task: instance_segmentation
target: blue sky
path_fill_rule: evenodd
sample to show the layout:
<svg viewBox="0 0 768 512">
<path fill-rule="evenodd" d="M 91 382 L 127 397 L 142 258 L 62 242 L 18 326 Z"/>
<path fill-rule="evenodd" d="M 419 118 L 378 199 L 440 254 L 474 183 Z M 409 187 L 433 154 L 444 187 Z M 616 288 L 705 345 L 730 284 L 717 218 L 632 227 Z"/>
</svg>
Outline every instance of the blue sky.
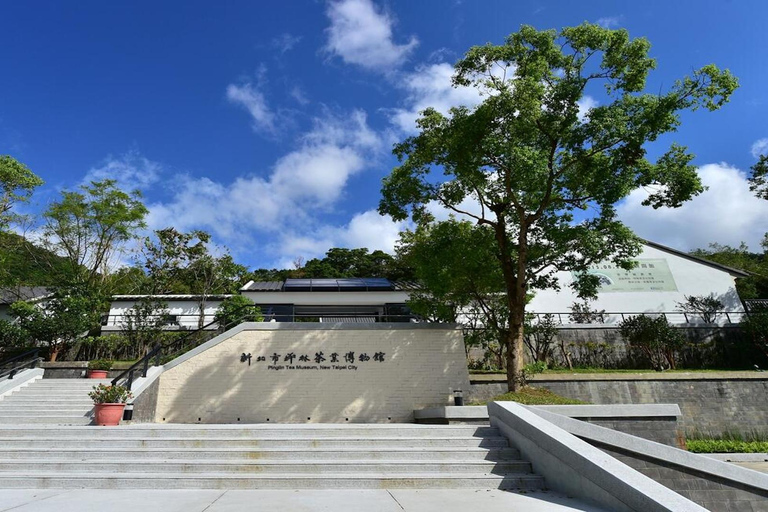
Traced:
<svg viewBox="0 0 768 512">
<path fill-rule="evenodd" d="M 745 240 L 754 251 L 768 226 L 768 203 L 751 197 L 745 179 L 760 150 L 768 151 L 768 37 L 763 23 L 768 17 L 768 2 L 707 0 L 665 2 L 417 1 L 352 0 L 289 2 L 45 2 L 2 2 L 3 28 L 0 32 L 0 154 L 11 154 L 47 181 L 27 210 L 40 211 L 60 193 L 93 178 L 113 177 L 144 192 L 151 228 L 203 229 L 212 232 L 218 244 L 229 247 L 238 260 L 256 267 L 289 265 L 296 257 L 312 258 L 335 246 L 391 250 L 401 225 L 376 215 L 381 180 L 395 164 L 390 146 L 412 133 L 415 113 L 429 105 L 440 109 L 477 100 L 473 92 L 450 89 L 450 67 L 472 44 L 499 43 L 522 24 L 551 29 L 591 21 L 649 38 L 658 67 L 649 80 L 649 91 L 663 90 L 690 70 L 712 62 L 732 70 L 742 85 L 722 111 L 686 114 L 680 131 L 662 142 L 675 140 L 691 148 L 709 191 L 681 209 L 653 211 L 639 206 L 643 192 L 637 190 L 618 208 L 623 219 L 641 235 L 686 251 L 713 242 L 736 244 Z"/>
</svg>

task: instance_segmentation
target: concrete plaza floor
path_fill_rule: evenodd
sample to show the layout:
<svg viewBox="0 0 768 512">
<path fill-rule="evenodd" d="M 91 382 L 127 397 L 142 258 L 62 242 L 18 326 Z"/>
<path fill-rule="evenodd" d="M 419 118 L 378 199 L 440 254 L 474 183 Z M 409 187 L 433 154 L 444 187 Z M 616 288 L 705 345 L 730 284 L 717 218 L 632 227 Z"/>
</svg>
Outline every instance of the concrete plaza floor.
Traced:
<svg viewBox="0 0 768 512">
<path fill-rule="evenodd" d="M 512 512 L 599 512 L 604 511 L 552 492 L 515 493 L 496 490 L 300 490 L 292 491 L 270 490 L 99 490 L 79 489 L 23 490 L 0 490 L 0 511 L 29 512 L 137 512 L 219 512 L 252 511 L 307 512 L 311 511 L 370 512 L 451 512 L 455 511 Z"/>
</svg>

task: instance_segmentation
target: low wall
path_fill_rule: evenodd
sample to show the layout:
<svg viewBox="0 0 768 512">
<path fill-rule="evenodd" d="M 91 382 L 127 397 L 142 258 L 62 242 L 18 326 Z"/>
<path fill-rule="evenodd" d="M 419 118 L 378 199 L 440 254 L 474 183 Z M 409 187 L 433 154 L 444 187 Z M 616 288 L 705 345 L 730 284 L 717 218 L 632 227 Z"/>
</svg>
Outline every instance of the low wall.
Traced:
<svg viewBox="0 0 768 512">
<path fill-rule="evenodd" d="M 537 408 L 528 408 L 532 412 L 560 428 L 576 436 L 664 486 L 714 512 L 746 511 L 755 512 L 768 512 L 768 475 L 756 472 L 700 455 L 691 453 L 583 422 Z"/>
<path fill-rule="evenodd" d="M 768 431 L 768 373 L 756 372 L 694 372 L 690 373 L 598 374 L 537 375 L 531 381 L 531 385 L 548 389 L 559 395 L 593 404 L 678 404 L 682 413 L 683 428 L 689 434 L 695 431 L 716 435 L 731 429 L 746 432 L 751 430 Z M 472 375 L 468 401 L 486 401 L 499 394 L 506 392 L 506 383 L 504 375 Z"/>
<path fill-rule="evenodd" d="M 537 414 L 558 415 L 541 411 L 537 413 L 519 404 L 511 402 L 490 402 L 488 408 L 492 427 L 497 427 L 510 443 L 520 451 L 524 459 L 531 462 L 534 473 L 543 476 L 548 487 L 595 504 L 608 510 L 646 512 L 701 512 L 705 510 L 693 502 L 627 466 L 581 439 Z M 578 423 L 582 422 L 566 419 Z"/>
<path fill-rule="evenodd" d="M 195 423 L 330 422 L 412 422 L 414 409 L 451 404 L 453 391 L 469 387 L 462 333 L 458 326 L 442 324 L 392 324 L 244 323 L 165 365 L 159 380 L 155 421 L 160 422 Z"/>
</svg>

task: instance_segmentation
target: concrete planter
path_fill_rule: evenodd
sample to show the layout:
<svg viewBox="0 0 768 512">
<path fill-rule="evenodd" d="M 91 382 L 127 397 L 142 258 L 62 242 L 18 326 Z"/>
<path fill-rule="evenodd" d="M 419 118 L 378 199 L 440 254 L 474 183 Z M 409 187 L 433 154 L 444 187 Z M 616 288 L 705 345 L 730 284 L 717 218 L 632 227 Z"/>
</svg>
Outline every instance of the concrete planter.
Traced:
<svg viewBox="0 0 768 512">
<path fill-rule="evenodd" d="M 101 403 L 99 404 L 94 404 L 95 423 L 100 426 L 117 426 L 122 418 L 124 409 L 126 404 L 124 403 Z"/>
</svg>

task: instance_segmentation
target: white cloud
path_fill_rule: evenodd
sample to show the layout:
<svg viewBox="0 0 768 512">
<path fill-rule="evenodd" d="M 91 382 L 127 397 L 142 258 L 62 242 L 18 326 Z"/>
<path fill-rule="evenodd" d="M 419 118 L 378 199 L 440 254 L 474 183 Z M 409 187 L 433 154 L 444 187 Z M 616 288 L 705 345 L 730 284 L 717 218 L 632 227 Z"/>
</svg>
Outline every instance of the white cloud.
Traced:
<svg viewBox="0 0 768 512">
<path fill-rule="evenodd" d="M 137 150 L 132 150 L 120 157 L 108 156 L 99 166 L 89 169 L 80 184 L 86 185 L 93 181 L 100 181 L 106 179 L 116 179 L 120 187 L 126 190 L 145 190 L 156 183 L 159 179 L 163 167 L 158 163 L 144 158 Z"/>
<path fill-rule="evenodd" d="M 623 16 L 611 16 L 607 17 L 602 17 L 597 20 L 596 23 L 604 28 L 610 29 L 620 26 Z"/>
<path fill-rule="evenodd" d="M 281 55 L 291 50 L 303 39 L 299 36 L 295 36 L 289 33 L 284 33 L 272 39 L 271 46 L 277 50 Z"/>
<path fill-rule="evenodd" d="M 584 121 L 588 114 L 590 110 L 598 105 L 598 101 L 592 97 L 588 95 L 584 95 L 577 103 L 579 110 L 578 117 L 579 121 Z"/>
<path fill-rule="evenodd" d="M 762 155 L 768 153 L 768 138 L 763 138 L 754 142 L 751 147 L 751 154 L 754 158 L 758 158 Z"/>
<path fill-rule="evenodd" d="M 306 105 L 310 102 L 305 92 L 301 87 L 297 86 L 293 86 L 289 91 L 289 95 L 297 102 L 301 105 Z"/>
<path fill-rule="evenodd" d="M 327 13 L 331 23 L 327 30 L 328 40 L 325 49 L 333 55 L 340 56 L 345 63 L 358 65 L 370 70 L 386 73 L 403 63 L 419 42 L 413 36 L 406 44 L 396 44 L 393 39 L 392 28 L 394 22 L 389 14 L 376 7 L 371 0 L 339 0 L 328 3 Z"/>
<path fill-rule="evenodd" d="M 320 233 L 327 228 L 318 220 L 323 213 L 332 211 L 335 205 L 341 200 L 350 177 L 369 167 L 383 149 L 383 141 L 368 127 L 365 112 L 355 111 L 341 116 L 327 112 L 315 121 L 313 129 L 302 137 L 297 148 L 276 161 L 268 176 L 243 176 L 229 183 L 222 183 L 208 177 L 200 178 L 179 175 L 176 179 L 175 194 L 171 201 L 150 205 L 149 226 L 156 229 L 172 225 L 181 230 L 204 229 L 214 234 L 219 241 L 235 250 L 248 248 L 258 234 L 281 238 L 292 232 L 294 240 L 327 239 L 340 239 L 336 232 Z M 274 249 L 281 255 L 296 248 L 279 242 Z M 316 240 L 313 245 L 322 245 Z"/>
<path fill-rule="evenodd" d="M 253 119 L 253 126 L 256 131 L 262 131 L 273 132 L 275 128 L 275 115 L 268 106 L 263 93 L 258 88 L 251 83 L 247 82 L 240 85 L 229 84 L 226 93 L 228 100 L 233 103 L 239 105 L 247 110 Z"/>
<path fill-rule="evenodd" d="M 713 242 L 737 246 L 744 240 L 753 251 L 759 250 L 761 241 L 766 229 L 765 220 L 768 216 L 768 201 L 758 199 L 749 190 L 746 173 L 725 163 L 703 165 L 698 171 L 702 181 L 709 189 L 677 209 L 669 208 L 651 209 L 640 204 L 649 194 L 643 189 L 636 189 L 617 209 L 619 217 L 640 236 L 685 251 L 706 247 Z"/>
<path fill-rule="evenodd" d="M 421 112 L 430 106 L 443 114 L 447 114 L 450 108 L 462 105 L 472 107 L 480 103 L 482 99 L 477 89 L 470 87 L 453 87 L 451 80 L 454 73 L 454 67 L 446 62 L 427 66 L 418 67 L 414 72 L 404 76 L 399 85 L 406 93 L 405 108 L 392 109 L 390 115 L 390 121 L 401 130 L 407 133 L 413 133 L 417 131 L 416 122 Z"/>
</svg>

